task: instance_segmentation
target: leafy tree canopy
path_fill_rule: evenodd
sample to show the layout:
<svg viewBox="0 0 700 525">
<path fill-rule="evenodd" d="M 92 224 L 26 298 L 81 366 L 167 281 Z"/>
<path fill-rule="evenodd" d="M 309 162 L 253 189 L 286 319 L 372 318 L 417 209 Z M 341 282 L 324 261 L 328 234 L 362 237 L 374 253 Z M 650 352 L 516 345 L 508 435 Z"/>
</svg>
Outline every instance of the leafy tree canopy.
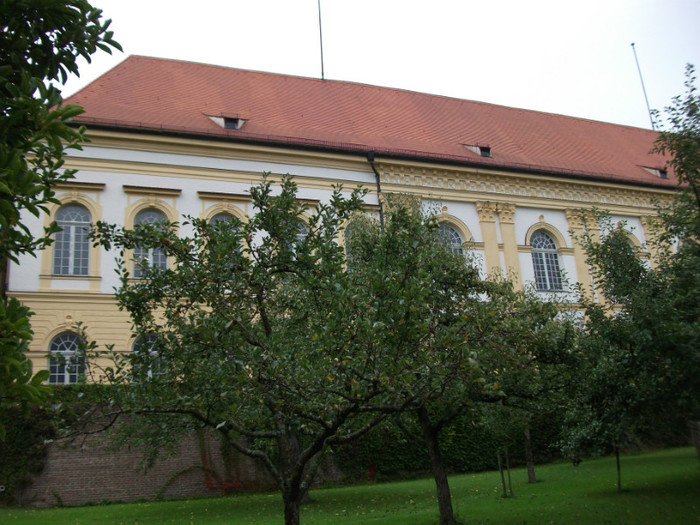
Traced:
<svg viewBox="0 0 700 525">
<path fill-rule="evenodd" d="M 156 453 L 193 428 L 208 427 L 217 430 L 236 450 L 262 462 L 279 486 L 285 505 L 285 522 L 299 523 L 299 505 L 329 445 L 342 443 L 365 432 L 389 413 L 402 409 L 431 387 L 425 370 L 428 357 L 411 350 L 401 354 L 387 342 L 401 336 L 402 324 L 397 312 L 409 316 L 421 314 L 400 300 L 407 295 L 428 296 L 400 272 L 386 268 L 382 274 L 360 271 L 354 258 L 349 270 L 344 249 L 338 242 L 344 223 L 362 206 L 362 192 L 356 190 L 346 198 L 338 187 L 329 202 L 319 205 L 307 215 L 292 178 L 283 177 L 277 194 L 268 179 L 250 190 L 253 215 L 243 222 L 232 216 L 230 220 L 214 223 L 192 217 L 181 225 L 192 233 L 181 237 L 172 227 L 142 225 L 130 230 L 100 223 L 95 234 L 103 246 L 119 248 L 122 286 L 116 298 L 131 315 L 135 334 L 150 342 L 130 353 L 113 353 L 113 366 L 95 373 L 104 375 L 114 386 L 111 407 L 128 416 L 121 428 L 129 439 L 140 439 Z M 141 279 L 133 281 L 127 253 L 137 247 L 163 250 L 171 262 L 168 270 L 142 264 Z M 385 263 L 400 255 L 387 247 L 379 253 Z"/>
<path fill-rule="evenodd" d="M 693 67 L 688 65 L 686 72 L 686 95 L 673 99 L 673 104 L 666 109 L 668 129 L 659 134 L 654 150 L 667 154 L 669 167 L 678 178 L 680 185 L 671 203 L 660 207 L 658 217 L 649 221 L 656 228 L 647 243 L 648 253 L 643 253 L 631 244 L 624 224 L 613 225 L 609 218 L 599 215 L 592 231 L 599 227 L 604 235 L 600 240 L 589 233 L 581 239 L 594 269 L 595 282 L 606 301 L 597 304 L 589 297 L 582 298 L 587 318 L 586 333 L 581 342 L 584 360 L 570 415 L 570 435 L 567 443 L 572 454 L 593 450 L 615 450 L 642 439 L 663 439 L 664 430 L 680 420 L 700 416 L 697 393 L 700 389 L 700 194 L 700 98 L 697 94 Z"/>
<path fill-rule="evenodd" d="M 63 169 L 63 155 L 68 148 L 80 148 L 80 143 L 85 140 L 84 130 L 69 126 L 70 119 L 83 111 L 80 107 L 72 105 L 63 106 L 59 84 L 65 81 L 69 73 L 78 74 L 78 57 L 88 60 L 99 49 L 110 52 L 112 48 L 121 49 L 108 28 L 110 21 L 101 20 L 101 10 L 93 8 L 86 0 L 0 0 L 0 146 L 0 300 L 0 406 L 39 401 L 48 391 L 41 384 L 48 376 L 46 370 L 32 376 L 31 363 L 24 355 L 32 335 L 28 320 L 31 313 L 15 299 L 6 297 L 7 271 L 9 261 L 17 262 L 20 254 L 33 254 L 51 242 L 51 236 L 57 229 L 53 223 L 37 238 L 26 222 L 30 215 L 37 217 L 46 212 L 48 204 L 58 202 L 55 197 L 56 184 L 72 178 L 74 171 Z M 4 430 L 0 425 L 0 438 Z"/>
</svg>

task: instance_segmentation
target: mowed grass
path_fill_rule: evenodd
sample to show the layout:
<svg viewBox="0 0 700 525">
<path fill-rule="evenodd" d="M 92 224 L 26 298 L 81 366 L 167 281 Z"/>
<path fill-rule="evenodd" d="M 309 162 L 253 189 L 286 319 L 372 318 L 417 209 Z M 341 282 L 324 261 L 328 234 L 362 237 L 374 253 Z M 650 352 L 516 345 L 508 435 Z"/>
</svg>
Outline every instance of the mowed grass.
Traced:
<svg viewBox="0 0 700 525">
<path fill-rule="evenodd" d="M 695 450 L 689 447 L 622 457 L 623 493 L 617 493 L 614 458 L 585 461 L 577 467 L 564 463 L 537 467 L 538 484 L 528 484 L 524 469 L 512 470 L 514 497 L 502 498 L 499 474 L 494 472 L 450 476 L 455 511 L 468 524 L 645 524 L 656 525 L 700 523 L 700 468 Z M 281 497 L 275 493 L 203 499 L 47 509 L 0 508 L 0 523 L 25 525 L 70 524 L 242 524 L 267 525 L 283 523 Z M 305 525 L 373 524 L 432 525 L 438 521 L 434 484 L 430 478 L 413 481 L 323 489 L 312 491 L 312 501 L 302 507 L 301 521 Z"/>
</svg>

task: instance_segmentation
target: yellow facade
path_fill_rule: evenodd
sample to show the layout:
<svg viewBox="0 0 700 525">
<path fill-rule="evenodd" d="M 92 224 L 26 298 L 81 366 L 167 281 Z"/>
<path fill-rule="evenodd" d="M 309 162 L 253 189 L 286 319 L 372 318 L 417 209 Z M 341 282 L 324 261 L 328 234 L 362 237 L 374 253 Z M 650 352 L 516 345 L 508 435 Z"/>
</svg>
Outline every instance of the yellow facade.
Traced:
<svg viewBox="0 0 700 525">
<path fill-rule="evenodd" d="M 242 219 L 252 212 L 245 189 L 259 182 L 264 170 L 274 179 L 288 172 L 294 174 L 300 196 L 312 206 L 330 194 L 334 185 L 342 183 L 346 190 L 361 185 L 370 191 L 365 201 L 370 209 L 378 205 L 375 175 L 365 156 L 187 138 L 94 130 L 84 154 L 67 158 L 66 167 L 80 170 L 75 181 L 60 187 L 58 194 L 61 204 L 76 203 L 88 209 L 93 221 L 101 220 L 132 226 L 138 211 L 153 208 L 163 212 L 169 221 L 181 221 L 185 213 L 208 219 L 221 211 L 234 214 Z M 671 197 L 671 190 L 614 183 L 454 165 L 380 158 L 374 159 L 383 192 L 417 196 L 446 223 L 457 231 L 469 249 L 480 257 L 485 274 L 507 276 L 519 287 L 532 286 L 531 234 L 544 230 L 554 241 L 570 282 L 581 282 L 586 290 L 592 290 L 591 274 L 582 250 L 572 239 L 583 232 L 580 210 L 605 209 L 613 216 L 641 226 L 629 233 L 643 248 L 650 234 L 647 218 L 655 214 L 655 200 L 663 202 Z M 10 269 L 10 291 L 33 310 L 32 324 L 35 334 L 29 354 L 36 370 L 46 368 L 48 347 L 55 335 L 83 327 L 88 337 L 102 347 L 113 345 L 115 349 L 129 351 L 133 343 L 128 315 L 118 310 L 111 292 L 117 282 L 114 273 L 114 255 L 92 246 L 89 253 L 89 273 L 83 276 L 52 276 L 53 247 L 42 251 L 34 264 L 28 258 Z M 105 363 L 93 363 L 92 372 Z M 48 224 L 49 216 L 42 218 L 42 225 Z"/>
</svg>

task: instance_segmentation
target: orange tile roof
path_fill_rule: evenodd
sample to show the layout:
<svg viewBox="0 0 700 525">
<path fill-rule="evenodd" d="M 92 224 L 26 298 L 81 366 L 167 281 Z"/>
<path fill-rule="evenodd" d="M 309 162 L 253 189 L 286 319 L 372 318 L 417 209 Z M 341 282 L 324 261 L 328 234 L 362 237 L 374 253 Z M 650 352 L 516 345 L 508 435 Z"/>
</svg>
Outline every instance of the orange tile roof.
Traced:
<svg viewBox="0 0 700 525">
<path fill-rule="evenodd" d="M 452 98 L 347 82 L 306 78 L 165 59 L 131 56 L 66 101 L 84 106 L 86 112 L 74 121 L 88 125 L 219 138 L 362 153 L 374 151 L 378 157 L 395 157 L 539 172 L 549 174 L 667 187 L 676 186 L 675 177 L 664 180 L 642 168 L 664 168 L 664 157 L 648 153 L 658 133 L 649 130 Z M 211 120 L 208 115 L 246 119 L 242 129 L 224 129 Z M 484 158 L 464 145 L 490 146 L 493 157 Z"/>
</svg>

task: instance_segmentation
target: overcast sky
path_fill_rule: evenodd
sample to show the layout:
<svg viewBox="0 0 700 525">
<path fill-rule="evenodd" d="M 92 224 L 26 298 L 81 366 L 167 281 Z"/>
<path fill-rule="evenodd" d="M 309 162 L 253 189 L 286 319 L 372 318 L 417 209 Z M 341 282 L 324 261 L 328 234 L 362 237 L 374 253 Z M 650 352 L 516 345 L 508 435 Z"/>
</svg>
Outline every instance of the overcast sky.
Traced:
<svg viewBox="0 0 700 525">
<path fill-rule="evenodd" d="M 324 68 L 326 79 L 353 81 L 647 128 L 651 127 L 632 45 L 634 41 L 650 106 L 661 110 L 683 91 L 685 63 L 694 63 L 700 70 L 700 0 L 321 0 Z M 71 94 L 131 54 L 178 59 L 248 69 L 321 78 L 321 66 L 317 0 L 91 0 L 112 22 L 112 29 L 125 51 L 111 56 L 101 53 L 81 69 L 81 78 L 70 80 L 63 95 Z"/>
</svg>

